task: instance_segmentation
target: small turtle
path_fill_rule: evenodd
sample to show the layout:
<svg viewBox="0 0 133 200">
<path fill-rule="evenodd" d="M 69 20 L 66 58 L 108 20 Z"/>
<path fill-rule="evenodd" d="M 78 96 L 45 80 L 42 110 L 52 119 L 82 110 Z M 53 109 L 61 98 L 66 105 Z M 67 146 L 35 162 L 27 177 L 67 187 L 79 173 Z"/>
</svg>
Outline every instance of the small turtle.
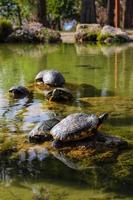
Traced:
<svg viewBox="0 0 133 200">
<path fill-rule="evenodd" d="M 29 90 L 23 86 L 14 86 L 9 89 L 9 93 L 14 97 L 12 98 L 22 98 L 26 96 L 29 96 L 30 94 Z"/>
<path fill-rule="evenodd" d="M 52 135 L 49 134 L 49 132 L 53 126 L 54 126 L 58 123 L 60 122 L 61 118 L 59 117 L 55 117 L 57 116 L 53 117 L 47 120 L 41 122 L 37 124 L 29 134 L 28 136 L 29 140 L 29 141 L 34 143 L 47 141 L 52 139 L 53 138 Z"/>
<path fill-rule="evenodd" d="M 39 72 L 35 78 L 36 82 L 43 82 L 44 84 L 56 87 L 61 87 L 65 82 L 65 80 L 63 76 L 60 72 L 53 70 L 44 70 L 40 72 Z"/>
<path fill-rule="evenodd" d="M 50 91 L 46 94 L 46 98 L 50 101 L 71 101 L 73 98 L 73 96 L 71 92 L 66 88 L 56 88 Z"/>
<path fill-rule="evenodd" d="M 53 144 L 53 146 L 58 148 L 62 142 L 66 142 L 80 140 L 96 134 L 97 129 L 103 122 L 103 121 L 107 119 L 108 115 L 107 113 L 102 114 L 98 117 L 94 114 L 76 113 L 75 114 L 71 114 L 62 120 L 56 125 L 51 129 L 50 133 L 53 137 L 55 141 Z"/>
</svg>

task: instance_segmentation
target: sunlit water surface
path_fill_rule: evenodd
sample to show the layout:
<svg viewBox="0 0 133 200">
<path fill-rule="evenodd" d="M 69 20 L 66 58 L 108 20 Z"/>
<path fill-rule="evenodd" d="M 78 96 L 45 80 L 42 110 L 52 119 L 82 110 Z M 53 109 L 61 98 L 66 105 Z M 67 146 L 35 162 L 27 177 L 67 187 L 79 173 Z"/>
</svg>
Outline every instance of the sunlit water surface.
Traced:
<svg viewBox="0 0 133 200">
<path fill-rule="evenodd" d="M 104 126 L 104 131 L 108 134 L 118 135 L 129 141 L 133 139 L 132 135 L 133 131 L 133 45 L 117 46 L 108 47 L 104 46 L 76 45 L 65 45 L 60 45 L 47 46 L 39 45 L 0 45 L 0 132 L 6 132 L 12 135 L 17 134 L 27 134 L 34 127 L 36 123 L 49 118 L 53 113 L 66 115 L 73 112 L 93 112 L 98 113 L 107 111 L 111 115 L 108 121 Z M 35 153 L 29 150 L 26 166 L 27 170 L 23 167 L 13 168 L 5 164 L 0 166 L 0 200 L 29 200 L 33 199 L 46 200 L 70 199 L 71 200 L 108 199 L 132 199 L 131 184 L 128 189 L 128 180 L 121 180 L 117 189 L 116 176 L 112 177 L 105 175 L 105 177 L 101 175 L 98 168 L 92 165 L 90 170 L 85 163 L 81 166 L 69 161 L 65 158 L 49 153 L 47 149 L 39 150 L 39 155 L 37 156 L 38 162 L 34 164 Z M 75 103 L 66 105 L 47 102 L 42 92 L 32 87 L 34 82 L 34 78 L 37 73 L 44 69 L 54 69 L 58 70 L 64 75 L 66 82 L 73 86 L 74 94 L 77 101 Z M 18 100 L 14 100 L 8 96 L 8 92 L 9 88 L 15 85 L 24 85 L 32 89 L 33 95 L 30 99 L 26 98 Z M 122 169 L 126 166 L 121 166 L 119 173 L 127 173 L 128 179 L 132 172 L 127 170 L 126 172 Z M 88 104 L 79 102 L 78 99 L 84 97 Z M 20 155 L 20 162 L 25 161 L 25 154 Z"/>
</svg>

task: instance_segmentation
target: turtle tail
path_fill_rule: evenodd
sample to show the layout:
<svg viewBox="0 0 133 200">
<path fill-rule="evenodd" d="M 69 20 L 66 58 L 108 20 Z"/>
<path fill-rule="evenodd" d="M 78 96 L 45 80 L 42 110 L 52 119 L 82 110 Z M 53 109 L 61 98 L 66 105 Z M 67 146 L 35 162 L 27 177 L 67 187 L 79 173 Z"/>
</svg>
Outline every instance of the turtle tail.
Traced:
<svg viewBox="0 0 133 200">
<path fill-rule="evenodd" d="M 98 126 L 100 126 L 103 122 L 104 121 L 108 118 L 109 114 L 108 116 L 108 113 L 104 113 L 99 116 L 99 121 Z"/>
</svg>

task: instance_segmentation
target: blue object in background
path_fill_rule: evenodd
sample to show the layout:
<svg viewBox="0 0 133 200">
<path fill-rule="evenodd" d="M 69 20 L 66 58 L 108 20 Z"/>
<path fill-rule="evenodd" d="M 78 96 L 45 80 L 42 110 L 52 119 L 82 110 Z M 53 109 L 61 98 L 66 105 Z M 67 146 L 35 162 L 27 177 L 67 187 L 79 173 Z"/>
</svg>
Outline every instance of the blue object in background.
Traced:
<svg viewBox="0 0 133 200">
<path fill-rule="evenodd" d="M 64 30 L 68 31 L 75 27 L 76 25 L 76 20 L 71 20 L 73 21 L 66 22 L 64 23 L 63 28 Z"/>
</svg>

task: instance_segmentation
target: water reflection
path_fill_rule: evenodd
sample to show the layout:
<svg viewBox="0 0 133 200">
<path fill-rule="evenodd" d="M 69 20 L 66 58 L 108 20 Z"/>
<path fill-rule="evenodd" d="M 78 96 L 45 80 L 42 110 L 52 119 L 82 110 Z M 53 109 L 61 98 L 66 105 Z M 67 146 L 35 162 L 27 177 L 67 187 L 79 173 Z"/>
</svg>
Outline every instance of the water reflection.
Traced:
<svg viewBox="0 0 133 200">
<path fill-rule="evenodd" d="M 87 166 L 83 165 L 82 161 L 81 159 L 78 163 L 78 160 L 74 159 L 73 159 L 66 154 L 65 152 L 61 151 L 54 151 L 53 150 L 52 155 L 63 163 L 70 168 L 76 170 L 81 170 L 89 168 L 94 168 L 94 166 Z"/>
<path fill-rule="evenodd" d="M 39 146 L 34 146 L 36 147 L 31 147 L 27 150 L 29 151 L 25 151 L 23 150 L 19 152 L 19 164 L 26 161 L 27 162 L 31 164 L 33 160 L 43 161 L 44 160 L 49 156 L 48 150 L 45 148 L 43 148 Z"/>
<path fill-rule="evenodd" d="M 108 96 L 112 96 L 114 95 L 113 91 L 109 91 L 106 87 L 104 89 L 104 87 L 101 89 L 99 89 L 91 85 L 87 84 L 80 84 L 77 89 L 76 92 L 76 96 L 77 98 L 88 97 L 93 97 Z"/>
<path fill-rule="evenodd" d="M 126 43 L 128 44 L 123 44 L 118 46 L 116 45 L 110 45 L 112 46 L 105 45 L 101 45 L 97 46 L 88 44 L 82 44 L 78 45 L 80 44 L 76 45 L 78 44 L 75 45 L 76 49 L 76 53 L 79 55 L 84 55 L 84 56 L 88 54 L 89 55 L 94 55 L 102 53 L 106 56 L 109 57 L 116 53 L 120 53 L 133 47 L 133 43 Z"/>
<path fill-rule="evenodd" d="M 29 97 L 27 97 L 20 99 L 16 99 L 8 98 L 7 96 L 4 97 L 3 95 L 3 100 L 6 97 L 6 101 L 4 100 L 4 105 L 1 105 L 1 114 L 0 112 L 1 125 L 0 129 L 3 130 L 3 127 L 6 131 L 18 133 L 30 131 L 34 124 L 50 118 L 51 117 L 57 115 L 53 112 L 48 110 L 47 108 L 45 109 L 42 108 L 42 104 L 39 102 L 34 101 L 33 98 Z"/>
</svg>

